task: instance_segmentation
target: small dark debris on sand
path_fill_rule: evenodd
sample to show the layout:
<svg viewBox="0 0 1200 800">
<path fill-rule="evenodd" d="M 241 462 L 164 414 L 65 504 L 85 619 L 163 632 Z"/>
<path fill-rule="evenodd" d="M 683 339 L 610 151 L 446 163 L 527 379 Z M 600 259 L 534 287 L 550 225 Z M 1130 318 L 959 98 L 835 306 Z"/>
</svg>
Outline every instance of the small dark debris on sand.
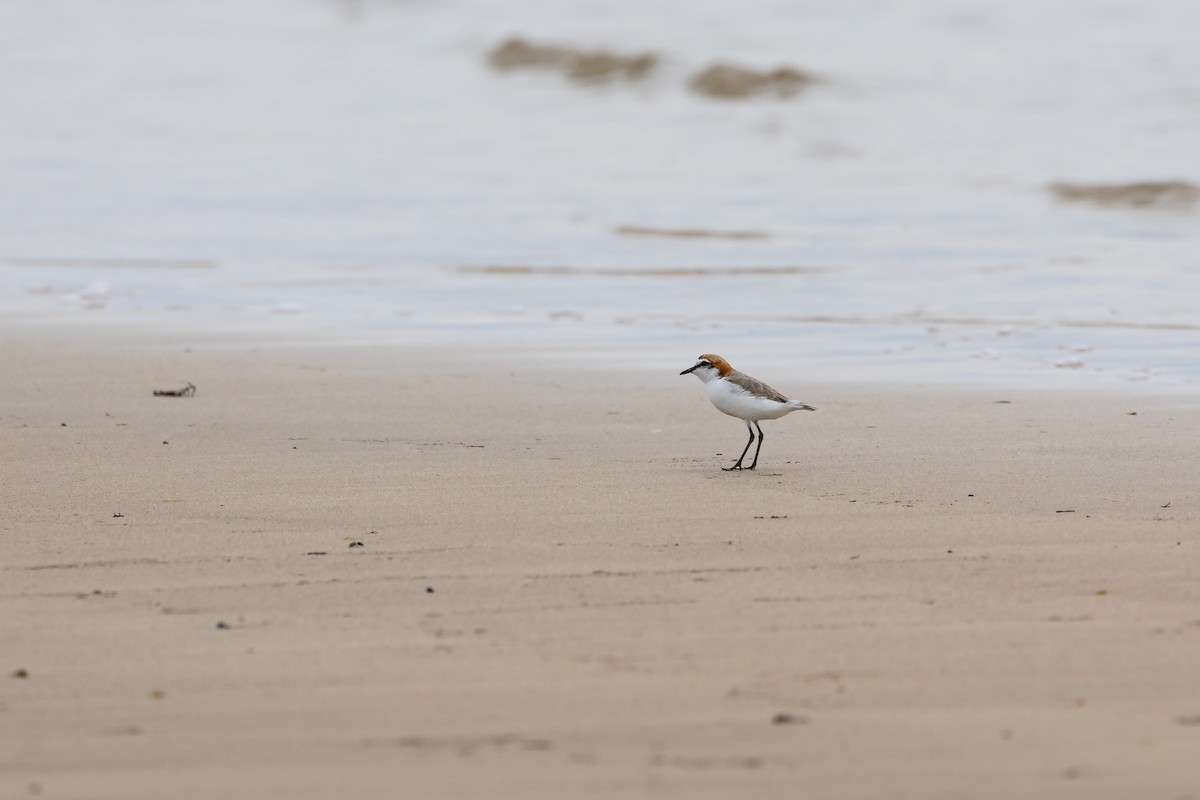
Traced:
<svg viewBox="0 0 1200 800">
<path fill-rule="evenodd" d="M 218 621 L 215 627 L 219 630 L 228 630 L 232 627 L 229 624 L 223 621 Z"/>
<path fill-rule="evenodd" d="M 154 390 L 152 395 L 162 397 L 186 397 L 195 395 L 196 391 L 196 386 L 188 381 L 184 386 L 178 389 L 166 390 Z"/>
<path fill-rule="evenodd" d="M 349 543 L 349 548 L 360 548 L 364 547 L 364 543 L 361 541 L 353 541 Z"/>
<path fill-rule="evenodd" d="M 692 77 L 688 85 L 693 91 L 712 98 L 726 100 L 738 100 L 773 92 L 777 97 L 784 98 L 793 96 L 817 80 L 812 75 L 790 67 L 781 67 L 767 71 L 760 71 L 722 63 L 715 63 Z"/>
<path fill-rule="evenodd" d="M 425 592 L 431 594 L 435 591 L 433 587 L 429 586 L 427 586 L 425 590 Z"/>
<path fill-rule="evenodd" d="M 328 551 L 309 551 L 305 553 L 308 556 L 323 556 L 328 554 Z"/>
<path fill-rule="evenodd" d="M 534 44 L 515 36 L 497 46 L 489 55 L 489 62 L 493 68 L 503 71 L 519 69 L 554 69 L 562 72 L 574 82 L 591 83 L 618 80 L 634 81 L 644 78 L 657 64 L 658 57 L 651 52 L 627 56 L 604 51 L 585 51 L 565 46 Z"/>
<path fill-rule="evenodd" d="M 30 676 L 26 669 L 18 669 L 11 673 L 11 677 L 17 679 L 26 679 Z"/>
<path fill-rule="evenodd" d="M 1050 183 L 1049 189 L 1059 201 L 1086 203 L 1107 207 L 1122 207 L 1138 209 L 1188 209 L 1200 202 L 1200 186 L 1181 180 L 1165 181 L 1147 181 L 1122 184 L 1081 184 L 1065 182 Z"/>
<path fill-rule="evenodd" d="M 806 716 L 800 715 L 795 715 L 790 713 L 782 712 L 774 715 L 771 720 L 773 725 L 801 725 L 806 724 L 810 721 Z"/>
</svg>

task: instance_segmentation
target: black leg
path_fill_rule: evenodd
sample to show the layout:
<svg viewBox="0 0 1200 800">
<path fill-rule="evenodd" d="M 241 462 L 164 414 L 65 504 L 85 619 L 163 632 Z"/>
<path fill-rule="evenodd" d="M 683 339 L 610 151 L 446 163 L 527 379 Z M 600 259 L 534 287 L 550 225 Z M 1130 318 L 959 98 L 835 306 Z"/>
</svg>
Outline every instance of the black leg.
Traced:
<svg viewBox="0 0 1200 800">
<path fill-rule="evenodd" d="M 755 469 L 757 462 L 763 439 L 765 438 L 760 426 L 756 420 L 753 425 L 758 431 L 758 443 L 752 464 L 747 468 L 751 470 Z"/>
<path fill-rule="evenodd" d="M 749 421 L 745 421 L 750 434 L 750 437 L 741 455 L 734 465 L 728 468 L 721 468 L 725 471 L 739 470 L 743 469 L 742 462 L 750 446 L 754 441 L 754 432 Z"/>
</svg>

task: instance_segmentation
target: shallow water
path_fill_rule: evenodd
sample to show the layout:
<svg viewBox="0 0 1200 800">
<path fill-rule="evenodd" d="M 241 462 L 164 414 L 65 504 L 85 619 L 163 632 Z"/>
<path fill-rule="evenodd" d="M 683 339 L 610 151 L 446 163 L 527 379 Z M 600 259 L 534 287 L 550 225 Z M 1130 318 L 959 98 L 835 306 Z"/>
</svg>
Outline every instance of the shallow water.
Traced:
<svg viewBox="0 0 1200 800">
<path fill-rule="evenodd" d="M 773 361 L 816 379 L 987 380 L 1052 386 L 1125 382 L 1167 387 L 1200 383 L 1200 207 L 1186 203 L 1147 207 L 1063 201 L 1049 186 L 1200 180 L 1200 6 L 1190 0 L 1011 2 L 589 2 L 378 0 L 17 1 L 0 6 L 0 104 L 11 122 L 0 129 L 0 320 L 257 332 L 330 341 L 426 341 L 522 345 L 629 360 L 687 362 L 700 351 L 721 352 L 736 363 Z M 497 71 L 488 52 L 515 34 L 535 43 L 659 58 L 641 80 L 580 81 L 553 69 Z M 689 79 L 718 60 L 764 70 L 787 65 L 819 78 L 793 96 L 714 100 L 689 90 Z"/>
</svg>

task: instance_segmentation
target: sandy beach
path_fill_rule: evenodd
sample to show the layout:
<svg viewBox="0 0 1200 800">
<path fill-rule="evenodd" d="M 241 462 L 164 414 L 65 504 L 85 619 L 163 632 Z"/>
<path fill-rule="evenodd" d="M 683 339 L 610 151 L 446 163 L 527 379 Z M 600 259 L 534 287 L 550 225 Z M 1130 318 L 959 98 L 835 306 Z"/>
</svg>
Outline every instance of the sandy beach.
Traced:
<svg viewBox="0 0 1200 800">
<path fill-rule="evenodd" d="M 1193 0 L 1026 3 L 635 2 L 260 0 L 251 3 L 31 0 L 0 9 L 0 224 L 0 800 L 662 798 L 685 800 L 1200 800 L 1200 148 L 1200 4 Z M 818 409 L 769 422 L 757 471 L 726 473 L 746 442 L 743 423 L 716 412 L 688 368 L 706 351 Z M 192 383 L 194 397 L 154 396 Z"/>
<path fill-rule="evenodd" d="M 714 411 L 694 379 L 675 374 L 695 357 L 614 376 L 605 366 L 454 349 L 290 347 L 162 337 L 151 346 L 108 333 L 85 337 L 9 330 L 0 349 L 0 424 L 3 430 L 0 653 L 0 795 L 64 798 L 259 797 L 818 797 L 827 798 L 1200 797 L 1194 759 L 1200 732 L 1195 666 L 1200 656 L 1195 455 L 1200 444 L 1200 409 L 1193 398 L 1149 393 L 1068 393 L 804 383 L 802 362 L 769 374 L 742 354 L 739 365 L 820 408 L 770 423 L 757 472 L 722 473 L 744 443 L 741 424 Z M 187 380 L 199 387 L 195 398 L 152 397 Z"/>
</svg>

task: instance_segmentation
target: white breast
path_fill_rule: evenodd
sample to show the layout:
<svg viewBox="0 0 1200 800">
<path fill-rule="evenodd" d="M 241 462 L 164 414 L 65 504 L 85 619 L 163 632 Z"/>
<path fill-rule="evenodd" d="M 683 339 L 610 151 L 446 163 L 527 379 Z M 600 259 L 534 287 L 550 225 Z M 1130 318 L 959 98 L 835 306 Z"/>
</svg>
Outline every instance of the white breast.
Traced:
<svg viewBox="0 0 1200 800">
<path fill-rule="evenodd" d="M 746 420 L 758 420 L 775 419 L 798 409 L 792 406 L 752 394 L 724 378 L 719 378 L 705 384 L 706 392 L 710 400 L 716 408 L 725 414 Z"/>
</svg>

